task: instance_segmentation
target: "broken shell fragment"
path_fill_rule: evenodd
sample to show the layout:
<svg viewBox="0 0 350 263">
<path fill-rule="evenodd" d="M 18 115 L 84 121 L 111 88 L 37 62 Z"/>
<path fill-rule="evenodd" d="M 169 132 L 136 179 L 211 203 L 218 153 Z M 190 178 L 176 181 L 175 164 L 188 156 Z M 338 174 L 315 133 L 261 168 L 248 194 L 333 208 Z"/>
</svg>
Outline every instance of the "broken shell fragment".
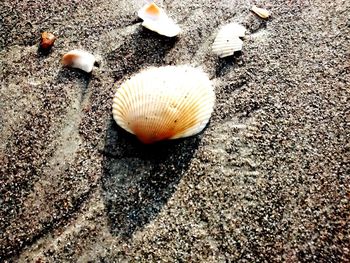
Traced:
<svg viewBox="0 0 350 263">
<path fill-rule="evenodd" d="M 92 71 L 94 64 L 96 60 L 95 56 L 88 52 L 83 50 L 72 50 L 65 54 L 62 59 L 62 63 L 63 65 L 68 67 L 77 68 L 89 73 L 90 72 Z"/>
<path fill-rule="evenodd" d="M 253 5 L 251 9 L 252 13 L 253 12 L 260 17 L 264 19 L 266 19 L 270 16 L 270 12 L 267 10 L 262 8 L 256 7 L 258 6 Z"/>
<path fill-rule="evenodd" d="M 44 49 L 48 49 L 52 47 L 56 39 L 56 37 L 51 33 L 46 31 L 41 34 L 40 47 L 40 48 Z"/>
<path fill-rule="evenodd" d="M 209 120 L 214 107 L 215 95 L 212 85 L 208 77 L 202 70 L 188 66 L 164 66 L 166 67 L 152 68 L 142 71 L 123 83 L 117 90 L 113 99 L 113 117 L 117 124 L 128 132 L 136 135 L 140 141 L 147 144 L 156 142 L 161 140 L 182 138 L 194 135 L 202 131 L 205 127 Z"/>
<path fill-rule="evenodd" d="M 165 11 L 152 2 L 142 7 L 138 12 L 138 16 L 142 19 L 144 20 L 142 24 L 142 25 L 150 30 L 159 33 L 157 34 L 163 35 L 169 37 L 173 37 L 179 34 L 181 30 L 179 26 L 165 13 Z"/>
<path fill-rule="evenodd" d="M 239 38 L 244 36 L 246 31 L 245 27 L 239 24 L 235 23 L 231 23 L 222 27 L 219 31 L 216 37 L 212 46 L 212 52 L 217 55 L 221 58 L 233 55 L 235 53 L 234 52 L 242 50 L 243 45 L 243 41 Z"/>
</svg>

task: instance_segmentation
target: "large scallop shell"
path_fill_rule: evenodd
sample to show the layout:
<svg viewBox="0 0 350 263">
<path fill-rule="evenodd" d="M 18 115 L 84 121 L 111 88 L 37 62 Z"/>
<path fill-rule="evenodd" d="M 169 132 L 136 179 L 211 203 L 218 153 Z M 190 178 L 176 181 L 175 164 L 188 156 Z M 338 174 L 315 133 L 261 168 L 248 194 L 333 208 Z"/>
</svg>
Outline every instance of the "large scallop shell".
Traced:
<svg viewBox="0 0 350 263">
<path fill-rule="evenodd" d="M 208 122 L 214 107 L 215 95 L 211 82 L 208 77 L 202 70 L 188 66 L 164 66 L 166 67 L 152 68 L 142 71 L 123 83 L 120 88 L 116 91 L 113 101 L 113 116 L 118 125 L 129 132 L 136 135 L 143 143 L 151 143 L 162 140 L 192 136 L 202 131 Z"/>
<path fill-rule="evenodd" d="M 219 31 L 216 37 L 212 46 L 212 52 L 222 58 L 225 57 L 230 56 L 234 54 L 234 52 L 239 51 L 241 50 L 243 46 L 243 41 L 239 38 L 244 36 L 245 34 L 246 29 L 241 25 L 236 23 L 231 23 L 222 27 Z"/>
<path fill-rule="evenodd" d="M 154 2 L 147 4 L 141 8 L 138 12 L 138 16 L 145 21 L 141 24 L 145 27 L 162 35 L 169 37 L 173 37 L 179 34 L 181 30 L 179 26 L 167 15 L 163 9 L 159 8 Z"/>
</svg>

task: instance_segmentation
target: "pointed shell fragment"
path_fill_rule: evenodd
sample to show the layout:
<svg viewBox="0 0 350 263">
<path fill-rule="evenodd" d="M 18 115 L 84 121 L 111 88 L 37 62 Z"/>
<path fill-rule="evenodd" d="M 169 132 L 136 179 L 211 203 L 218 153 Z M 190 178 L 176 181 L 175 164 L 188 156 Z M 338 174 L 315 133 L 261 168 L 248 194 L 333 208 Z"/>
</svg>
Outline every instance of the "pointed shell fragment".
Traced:
<svg viewBox="0 0 350 263">
<path fill-rule="evenodd" d="M 245 34 L 246 29 L 242 25 L 235 23 L 231 23 L 222 27 L 219 31 L 216 37 L 212 46 L 212 52 L 217 55 L 221 58 L 233 55 L 235 51 L 239 51 L 241 50 L 243 46 L 243 41 L 239 38 L 244 36 Z"/>
<path fill-rule="evenodd" d="M 117 90 L 113 99 L 113 116 L 118 125 L 127 131 L 137 136 L 139 140 L 145 143 L 153 143 L 162 140 L 192 136 L 202 131 L 208 122 L 214 107 L 215 95 L 212 85 L 208 77 L 202 70 L 188 66 L 166 66 L 157 68 L 150 68 L 135 75 L 121 85 Z"/>
<path fill-rule="evenodd" d="M 251 11 L 258 15 L 260 17 L 264 19 L 266 19 L 270 16 L 270 12 L 267 10 L 263 8 L 260 8 L 254 5 L 253 5 L 251 9 Z"/>
<path fill-rule="evenodd" d="M 173 37 L 179 34 L 181 30 L 179 26 L 165 13 L 165 11 L 152 2 L 152 3 L 147 4 L 141 8 L 138 12 L 138 16 L 145 21 L 141 25 L 153 31 L 159 33 L 157 34 L 163 35 L 169 37 Z"/>
<path fill-rule="evenodd" d="M 71 50 L 62 57 L 62 63 L 63 65 L 68 67 L 77 68 L 89 73 L 90 72 L 92 71 L 94 64 L 96 60 L 95 56 L 88 52 L 83 50 Z"/>
</svg>

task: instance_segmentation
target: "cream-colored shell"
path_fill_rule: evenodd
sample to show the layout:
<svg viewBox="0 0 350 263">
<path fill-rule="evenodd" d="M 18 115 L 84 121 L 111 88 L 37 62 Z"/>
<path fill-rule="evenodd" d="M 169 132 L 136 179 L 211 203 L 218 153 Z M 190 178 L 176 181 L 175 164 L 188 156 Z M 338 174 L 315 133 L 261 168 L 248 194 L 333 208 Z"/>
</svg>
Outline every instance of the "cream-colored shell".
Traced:
<svg viewBox="0 0 350 263">
<path fill-rule="evenodd" d="M 78 68 L 89 73 L 90 72 L 92 71 L 94 64 L 96 60 L 95 56 L 88 52 L 83 50 L 71 50 L 62 57 L 62 64 L 66 66 L 74 68 Z"/>
<path fill-rule="evenodd" d="M 222 27 L 219 31 L 216 37 L 212 46 L 212 52 L 222 58 L 225 57 L 230 56 L 234 54 L 234 52 L 242 50 L 243 45 L 243 41 L 239 38 L 244 36 L 245 34 L 246 29 L 242 25 L 235 23 L 231 23 Z"/>
<path fill-rule="evenodd" d="M 215 99 L 215 94 L 211 82 L 206 74 L 202 70 L 188 66 L 164 66 L 166 67 L 152 68 L 142 71 L 123 83 L 117 90 L 113 99 L 113 116 L 118 125 L 127 131 L 135 135 L 144 143 L 151 143 L 162 140 L 192 136 L 202 131 L 208 122 L 213 110 Z"/>
<path fill-rule="evenodd" d="M 260 8 L 254 5 L 253 5 L 251 9 L 251 11 L 258 15 L 260 17 L 264 19 L 266 19 L 270 16 L 270 12 L 267 10 L 263 8 Z"/>
<path fill-rule="evenodd" d="M 163 35 L 169 37 L 173 37 L 179 34 L 181 30 L 179 26 L 167 15 L 163 9 L 159 8 L 154 2 L 147 4 L 141 8 L 138 12 L 138 16 L 145 21 L 141 25 L 161 35 Z"/>
</svg>

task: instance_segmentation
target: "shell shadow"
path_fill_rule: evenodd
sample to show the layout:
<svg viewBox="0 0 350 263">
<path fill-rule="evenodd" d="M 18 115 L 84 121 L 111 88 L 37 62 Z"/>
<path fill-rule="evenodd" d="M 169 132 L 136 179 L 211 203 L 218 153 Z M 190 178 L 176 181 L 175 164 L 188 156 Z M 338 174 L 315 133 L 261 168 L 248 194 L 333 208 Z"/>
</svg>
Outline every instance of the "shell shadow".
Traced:
<svg viewBox="0 0 350 263">
<path fill-rule="evenodd" d="M 37 53 L 38 58 L 42 58 L 41 59 L 48 57 L 51 52 L 52 52 L 53 48 L 54 47 L 50 47 L 45 49 L 40 46 L 40 44 L 38 44 Z"/>
<path fill-rule="evenodd" d="M 79 82 L 79 86 L 81 87 L 82 97 L 82 101 L 85 97 L 85 95 L 87 91 L 92 78 L 93 77 L 91 73 L 88 73 L 82 70 L 73 68 L 68 68 L 62 67 L 59 71 L 56 76 L 56 81 L 60 83 L 71 83 L 77 81 Z"/>
<path fill-rule="evenodd" d="M 172 140 L 149 145 L 143 145 L 132 135 L 118 127 L 113 120 L 111 120 L 106 133 L 105 144 L 103 151 L 104 160 L 103 165 L 104 174 L 102 180 L 103 197 L 107 208 L 107 213 L 110 225 L 111 233 L 128 239 L 132 234 L 154 219 L 175 191 L 178 184 L 185 173 L 193 156 L 197 149 L 200 141 L 201 135 L 178 140 Z"/>
<path fill-rule="evenodd" d="M 240 66 L 244 63 L 243 56 L 242 57 L 243 53 L 240 51 L 236 51 L 232 56 L 225 57 L 223 58 L 219 58 L 215 73 L 216 77 L 221 77 L 225 75 L 228 71 L 232 69 L 232 67 L 236 67 Z"/>
<path fill-rule="evenodd" d="M 178 39 L 177 37 L 170 38 L 160 35 L 141 26 L 134 33 L 127 37 L 127 38 L 122 45 L 108 54 L 106 58 L 108 66 L 111 71 L 113 76 L 116 81 L 127 75 L 133 74 L 135 72 L 146 66 L 160 66 L 165 64 L 164 57 L 169 50 L 173 48 Z"/>
</svg>

